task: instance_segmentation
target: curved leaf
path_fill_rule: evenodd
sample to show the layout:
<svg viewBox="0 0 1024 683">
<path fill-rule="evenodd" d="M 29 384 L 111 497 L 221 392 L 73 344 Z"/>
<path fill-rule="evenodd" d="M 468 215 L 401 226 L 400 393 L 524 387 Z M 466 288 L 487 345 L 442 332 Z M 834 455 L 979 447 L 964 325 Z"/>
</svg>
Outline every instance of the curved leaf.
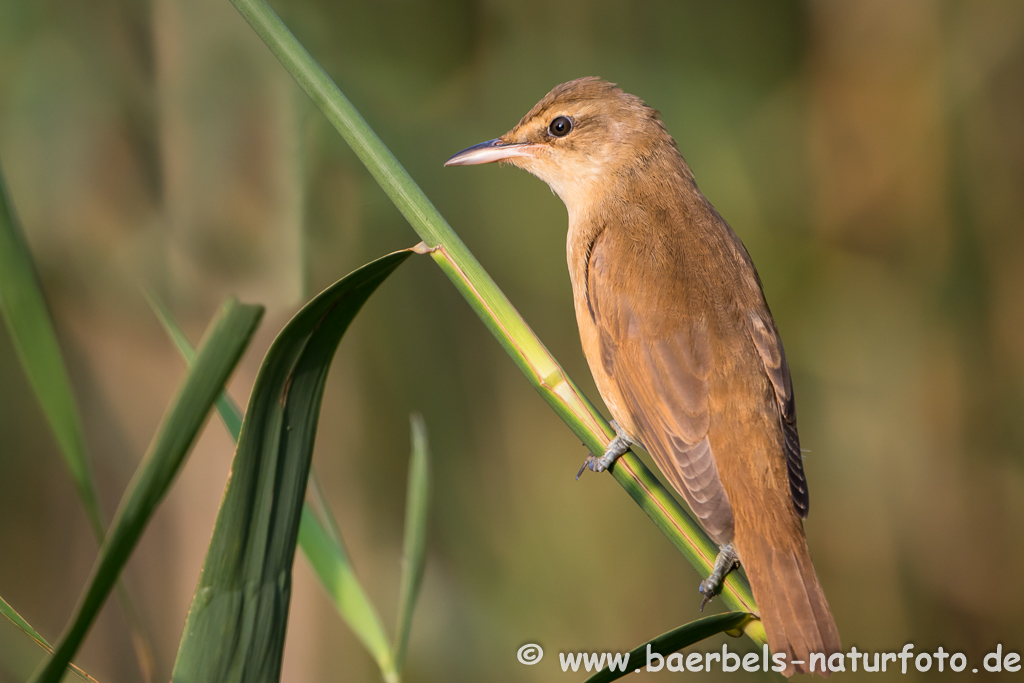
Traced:
<svg viewBox="0 0 1024 683">
<path fill-rule="evenodd" d="M 300 524 L 299 545 L 341 617 L 352 630 L 377 663 L 385 680 L 394 679 L 397 675 L 390 645 L 377 611 L 363 589 L 350 562 L 340 534 L 319 488 L 315 468 L 311 466 L 310 496 L 316 505 L 305 503 Z M 186 361 L 191 364 L 194 354 L 191 344 L 170 313 L 154 294 L 146 293 L 151 306 Z M 242 412 L 227 393 L 223 392 L 217 402 L 217 408 L 223 422 L 236 444 L 241 436 Z"/>
<path fill-rule="evenodd" d="M 653 654 L 665 655 L 675 652 L 721 632 L 741 629 L 745 623 L 753 619 L 753 615 L 743 612 L 729 612 L 699 619 L 665 633 L 633 649 L 629 654 L 629 661 L 633 663 L 623 671 L 611 671 L 606 668 L 587 679 L 584 683 L 607 683 L 623 677 L 637 669 L 636 662 L 646 661 L 648 645 Z"/>
<path fill-rule="evenodd" d="M 179 648 L 171 680 L 183 683 L 274 682 L 279 680 L 290 597 L 293 562 L 322 397 L 331 360 L 346 329 L 373 290 L 413 252 L 405 249 L 369 263 L 331 286 L 300 310 L 276 338 L 262 364 L 245 415 L 228 484 Z"/>
</svg>

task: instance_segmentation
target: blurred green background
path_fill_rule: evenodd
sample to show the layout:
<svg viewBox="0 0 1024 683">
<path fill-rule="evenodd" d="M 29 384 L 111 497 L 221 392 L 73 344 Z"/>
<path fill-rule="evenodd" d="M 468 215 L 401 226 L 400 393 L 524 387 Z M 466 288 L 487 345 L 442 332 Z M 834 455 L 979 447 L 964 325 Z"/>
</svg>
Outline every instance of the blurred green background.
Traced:
<svg viewBox="0 0 1024 683">
<path fill-rule="evenodd" d="M 585 74 L 605 77 L 659 109 L 704 191 L 741 236 L 757 264 L 792 365 L 813 502 L 806 533 L 846 647 L 963 651 L 975 666 L 996 645 L 1024 650 L 1024 300 L 1024 4 L 1017 2 L 611 2 L 297 0 L 275 8 L 397 155 L 563 365 L 593 400 L 599 399 L 580 351 L 564 259 L 565 209 L 539 180 L 510 168 L 441 169 L 450 153 L 505 132 L 553 85 Z M 226 0 L 94 0 L 89 3 L 5 0 L 0 3 L 0 157 L 66 352 L 108 518 L 185 370 L 141 294 L 149 286 L 168 302 L 195 341 L 226 294 L 267 305 L 268 315 L 230 390 L 243 406 L 266 345 L 303 301 L 335 279 L 384 252 L 419 241 L 376 184 Z M 414 258 L 370 302 L 341 346 L 327 389 L 315 461 L 363 581 L 390 625 L 396 607 L 410 411 L 423 412 L 431 437 L 435 473 L 428 567 L 409 652 L 406 681 L 581 681 L 557 668 L 557 651 L 624 650 L 698 616 L 697 574 L 607 475 L 572 479 L 586 451 L 535 394 L 433 262 Z M 60 634 L 90 570 L 97 549 L 57 447 L 0 325 L 0 593 L 51 641 Z M 167 680 L 222 493 L 233 448 L 222 426 L 213 419 L 124 574 L 157 649 L 158 678 Z M 376 667 L 333 612 L 302 557 L 298 557 L 283 681 L 377 680 Z M 124 619 L 111 600 L 76 661 L 102 681 L 139 680 Z M 0 621 L 0 681 L 21 680 L 43 654 L 7 621 Z M 525 642 L 542 643 L 548 657 L 533 668 L 518 664 L 514 653 Z M 642 590 L 608 590 L 607 577 L 628 575 Z M 749 648 L 749 642 L 722 637 L 702 647 Z"/>
</svg>

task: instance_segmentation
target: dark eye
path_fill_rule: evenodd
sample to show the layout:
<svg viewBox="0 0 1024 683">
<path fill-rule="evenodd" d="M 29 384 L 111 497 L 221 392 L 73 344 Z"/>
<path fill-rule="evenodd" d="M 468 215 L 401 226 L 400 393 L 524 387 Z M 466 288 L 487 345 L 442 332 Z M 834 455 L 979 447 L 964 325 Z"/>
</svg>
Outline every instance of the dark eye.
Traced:
<svg viewBox="0 0 1024 683">
<path fill-rule="evenodd" d="M 565 116 L 558 116 L 550 124 L 548 130 L 550 134 L 556 137 L 562 137 L 568 134 L 572 129 L 573 125 L 571 120 Z"/>
</svg>

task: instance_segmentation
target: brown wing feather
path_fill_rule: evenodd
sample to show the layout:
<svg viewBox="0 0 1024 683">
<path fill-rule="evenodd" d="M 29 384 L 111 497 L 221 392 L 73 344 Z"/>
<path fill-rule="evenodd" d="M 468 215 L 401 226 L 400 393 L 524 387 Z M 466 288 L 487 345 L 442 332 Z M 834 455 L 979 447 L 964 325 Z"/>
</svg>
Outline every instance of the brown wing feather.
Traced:
<svg viewBox="0 0 1024 683">
<path fill-rule="evenodd" d="M 629 419 L 619 421 L 632 425 L 636 433 L 630 436 L 643 443 L 665 475 L 683 496 L 710 536 L 721 544 L 732 539 L 733 517 L 728 498 L 721 482 L 708 436 L 709 422 L 709 379 L 714 359 L 708 331 L 704 322 L 683 316 L 679 311 L 667 311 L 651 319 L 640 319 L 628 288 L 629 274 L 609 271 L 615 265 L 604 259 L 610 237 L 606 232 L 592 246 L 587 274 L 589 310 L 600 336 L 600 357 L 604 372 L 616 386 Z M 635 378 L 647 378 L 647 382 L 637 382 Z"/>
<path fill-rule="evenodd" d="M 781 340 L 771 316 L 755 312 L 750 315 L 750 335 L 764 364 L 765 370 L 773 387 L 779 411 L 785 451 L 791 496 L 797 513 L 803 518 L 807 517 L 809 509 L 809 492 L 804 472 L 796 421 L 795 402 L 790 373 Z"/>
</svg>

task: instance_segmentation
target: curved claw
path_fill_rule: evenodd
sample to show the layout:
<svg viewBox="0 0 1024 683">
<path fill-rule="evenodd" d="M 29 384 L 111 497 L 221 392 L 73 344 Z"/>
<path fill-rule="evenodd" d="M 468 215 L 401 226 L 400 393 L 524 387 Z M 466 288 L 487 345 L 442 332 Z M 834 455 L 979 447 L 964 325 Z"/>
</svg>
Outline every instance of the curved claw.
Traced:
<svg viewBox="0 0 1024 683">
<path fill-rule="evenodd" d="M 588 454 L 578 472 L 576 476 L 576 480 L 578 481 L 583 472 L 589 467 L 594 459 L 593 454 L 588 453 Z"/>
<path fill-rule="evenodd" d="M 705 607 L 716 595 L 715 587 L 711 586 L 709 581 L 703 579 L 698 588 L 699 593 L 701 593 L 703 597 L 701 602 L 699 611 L 703 612 Z"/>
</svg>

